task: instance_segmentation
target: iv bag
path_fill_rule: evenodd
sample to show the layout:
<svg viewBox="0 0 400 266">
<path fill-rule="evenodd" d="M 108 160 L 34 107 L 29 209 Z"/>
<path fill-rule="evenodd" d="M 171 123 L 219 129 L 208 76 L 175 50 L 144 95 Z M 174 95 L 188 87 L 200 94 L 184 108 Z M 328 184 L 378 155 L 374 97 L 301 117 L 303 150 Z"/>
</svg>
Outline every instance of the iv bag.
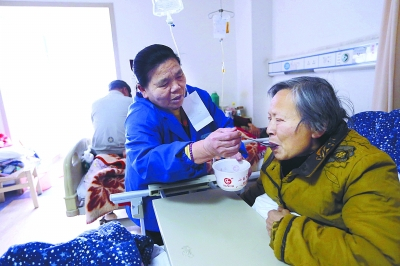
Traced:
<svg viewBox="0 0 400 266">
<path fill-rule="evenodd" d="M 171 14 L 177 13 L 183 10 L 183 5 L 182 0 L 152 0 L 153 6 L 153 14 L 156 16 L 167 16 Z"/>
<path fill-rule="evenodd" d="M 228 14 L 221 12 L 213 15 L 213 32 L 214 38 L 223 39 L 228 31 L 229 27 L 229 22 L 230 18 L 229 14 Z"/>
</svg>

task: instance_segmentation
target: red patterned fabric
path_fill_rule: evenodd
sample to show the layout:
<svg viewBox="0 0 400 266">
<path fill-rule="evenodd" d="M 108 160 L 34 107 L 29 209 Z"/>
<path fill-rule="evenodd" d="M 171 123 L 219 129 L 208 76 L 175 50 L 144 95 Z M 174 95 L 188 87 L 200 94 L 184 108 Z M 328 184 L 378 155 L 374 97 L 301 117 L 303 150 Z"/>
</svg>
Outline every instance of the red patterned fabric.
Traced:
<svg viewBox="0 0 400 266">
<path fill-rule="evenodd" d="M 245 145 L 248 155 L 247 161 L 250 163 L 253 169 L 256 169 L 258 164 L 260 160 L 262 160 L 266 150 L 266 147 L 259 144 L 255 142 L 250 142 Z M 242 136 L 242 140 L 245 140 L 251 138 L 255 139 L 256 137 L 249 132 L 240 127 L 235 127 L 241 132 Z"/>
<path fill-rule="evenodd" d="M 86 206 L 86 220 L 87 224 L 91 223 L 108 213 L 119 208 L 120 206 L 110 201 L 110 195 L 123 192 L 125 191 L 124 181 L 125 177 L 125 158 L 121 158 L 114 154 L 98 154 L 95 158 L 100 160 L 107 165 L 107 167 L 96 172 L 89 180 L 91 180 L 86 196 L 85 202 Z"/>
</svg>

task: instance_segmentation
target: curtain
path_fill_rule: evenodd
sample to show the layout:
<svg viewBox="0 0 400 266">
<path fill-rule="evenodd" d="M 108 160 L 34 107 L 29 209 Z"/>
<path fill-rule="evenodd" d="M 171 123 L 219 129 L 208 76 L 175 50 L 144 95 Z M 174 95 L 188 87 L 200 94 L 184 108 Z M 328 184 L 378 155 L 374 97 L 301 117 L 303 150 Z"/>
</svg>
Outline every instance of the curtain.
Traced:
<svg viewBox="0 0 400 266">
<path fill-rule="evenodd" d="M 400 22 L 399 18 L 400 12 L 400 0 L 385 0 L 382 18 L 382 22 L 378 48 L 378 52 L 375 73 L 375 80 L 373 94 L 372 110 L 377 111 L 384 111 L 388 112 L 392 110 L 400 108 Z"/>
</svg>

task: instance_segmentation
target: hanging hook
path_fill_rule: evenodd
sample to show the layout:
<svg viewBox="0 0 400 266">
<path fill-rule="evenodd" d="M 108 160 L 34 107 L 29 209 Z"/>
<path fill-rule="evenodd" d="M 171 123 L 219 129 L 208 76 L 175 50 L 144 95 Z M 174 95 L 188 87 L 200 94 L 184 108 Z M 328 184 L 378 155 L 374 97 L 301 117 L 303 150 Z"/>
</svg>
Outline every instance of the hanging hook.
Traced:
<svg viewBox="0 0 400 266">
<path fill-rule="evenodd" d="M 230 14 L 229 15 L 232 19 L 234 16 L 234 12 L 226 10 L 225 10 L 221 8 L 222 9 L 220 9 L 216 11 L 214 11 L 208 14 L 209 19 L 211 19 L 215 13 L 220 12 L 220 13 L 222 17 L 222 12 L 226 12 Z"/>
</svg>

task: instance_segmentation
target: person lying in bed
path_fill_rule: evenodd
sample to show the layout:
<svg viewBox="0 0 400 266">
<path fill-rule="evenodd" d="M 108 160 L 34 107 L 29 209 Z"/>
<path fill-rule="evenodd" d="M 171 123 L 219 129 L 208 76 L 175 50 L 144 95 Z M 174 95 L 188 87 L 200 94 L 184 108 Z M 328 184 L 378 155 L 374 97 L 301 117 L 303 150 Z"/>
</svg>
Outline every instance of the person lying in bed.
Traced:
<svg viewBox="0 0 400 266">
<path fill-rule="evenodd" d="M 148 184 L 177 182 L 206 175 L 210 171 L 211 165 L 206 163 L 216 157 L 232 157 L 241 160 L 248 155 L 241 139 L 241 133 L 234 127 L 232 119 L 225 116 L 223 112 L 213 103 L 208 92 L 186 84 L 186 78 L 180 64 L 180 60 L 170 47 L 158 44 L 154 44 L 143 49 L 136 56 L 133 62 L 133 71 L 138 81 L 135 101 L 130 107 L 125 124 L 126 132 L 126 162 L 125 183 L 126 191 L 131 191 L 147 189 Z M 143 200 L 145 218 L 146 235 L 152 237 L 156 244 L 163 244 L 151 201 L 153 198 L 148 197 Z M 131 209 L 127 207 L 127 213 L 132 220 Z M 138 224 L 139 220 L 133 219 Z"/>
<path fill-rule="evenodd" d="M 270 246 L 279 260 L 291 265 L 400 265 L 400 185 L 397 175 L 396 165 L 389 155 L 370 144 L 368 140 L 347 127 L 345 120 L 349 120 L 349 116 L 344 109 L 333 88 L 326 80 L 315 77 L 298 77 L 275 84 L 268 92 L 272 99 L 268 111 L 269 123 L 267 130 L 271 147 L 266 153 L 259 180 L 240 195 L 250 205 L 265 194 L 279 205 L 278 209 L 270 210 L 267 215 L 266 225 L 270 238 Z"/>
</svg>

